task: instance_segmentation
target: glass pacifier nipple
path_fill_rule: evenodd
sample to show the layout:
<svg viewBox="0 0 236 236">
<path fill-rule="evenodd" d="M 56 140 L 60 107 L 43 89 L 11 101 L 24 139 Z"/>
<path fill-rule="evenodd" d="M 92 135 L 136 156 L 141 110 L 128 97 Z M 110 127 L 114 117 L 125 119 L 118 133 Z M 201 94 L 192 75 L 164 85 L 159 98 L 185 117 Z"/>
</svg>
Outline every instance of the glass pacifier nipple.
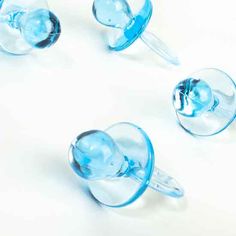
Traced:
<svg viewBox="0 0 236 236">
<path fill-rule="evenodd" d="M 94 16 L 98 22 L 106 26 L 116 29 L 116 33 L 114 32 L 110 35 L 108 44 L 110 49 L 117 51 L 123 50 L 130 46 L 136 39 L 141 38 L 144 43 L 152 50 L 168 62 L 174 65 L 179 65 L 179 60 L 163 42 L 153 34 L 145 30 L 148 24 L 152 14 L 152 4 L 150 0 L 138 0 L 131 5 L 135 9 L 139 9 L 139 11 L 132 10 L 129 4 L 126 0 L 95 0 L 93 4 L 93 12 Z"/>
<path fill-rule="evenodd" d="M 83 133 L 77 137 L 70 147 L 69 160 L 71 166 L 77 175 L 87 180 L 91 192 L 96 199 L 103 204 L 112 207 L 120 207 L 128 205 L 140 197 L 147 187 L 172 197 L 178 198 L 183 196 L 183 190 L 175 180 L 162 171 L 154 167 L 154 153 L 152 145 L 147 135 L 142 129 L 131 123 L 118 123 L 104 131 L 94 130 Z"/>
<path fill-rule="evenodd" d="M 59 37 L 61 32 L 61 28 L 59 20 L 52 12 L 48 10 L 48 6 L 46 1 L 42 0 L 10 0 L 3 0 L 0 5 L 0 45 L 3 50 L 13 54 L 25 54 L 34 48 L 41 49 L 47 48 L 53 45 L 57 41 Z"/>
<path fill-rule="evenodd" d="M 212 68 L 210 69 L 204 69 L 195 73 L 185 80 L 180 82 L 175 88 L 173 94 L 173 103 L 180 125 L 191 134 L 203 136 L 208 136 L 216 134 L 222 131 L 232 123 L 236 116 L 236 85 L 229 75 L 217 69 Z"/>
</svg>

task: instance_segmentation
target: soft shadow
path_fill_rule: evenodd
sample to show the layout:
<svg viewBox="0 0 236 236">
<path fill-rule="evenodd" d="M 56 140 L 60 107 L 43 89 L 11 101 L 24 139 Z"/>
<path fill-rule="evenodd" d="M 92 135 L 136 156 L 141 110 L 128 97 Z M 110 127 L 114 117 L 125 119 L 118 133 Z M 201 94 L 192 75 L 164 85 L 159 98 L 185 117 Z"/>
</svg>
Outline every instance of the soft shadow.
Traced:
<svg viewBox="0 0 236 236">
<path fill-rule="evenodd" d="M 146 47 L 141 49 L 137 47 L 136 46 L 135 44 L 139 42 L 134 42 L 134 44 L 129 47 L 132 47 L 132 51 L 129 49 L 127 49 L 123 51 L 118 53 L 118 56 L 124 59 L 137 63 L 148 66 L 157 66 L 163 69 L 168 70 L 173 70 L 179 67 L 177 66 L 175 66 L 167 62 L 159 56 L 159 55 L 155 53 L 147 47 Z"/>
<path fill-rule="evenodd" d="M 221 143 L 219 144 L 226 143 L 235 143 L 236 141 L 236 120 L 231 123 L 227 128 L 219 133 L 209 136 L 199 136 L 195 134 L 191 133 L 182 125 L 178 119 L 176 121 L 176 125 L 177 125 L 187 134 L 198 140 L 207 142 L 212 141 L 215 143 Z"/>
<path fill-rule="evenodd" d="M 45 181 L 54 182 L 56 184 L 60 183 L 61 186 L 68 191 L 79 194 L 79 195 L 83 195 L 84 198 L 87 199 L 89 204 L 100 209 L 102 209 L 102 207 L 92 195 L 85 181 L 84 181 L 73 173 L 67 161 L 67 157 L 65 156 L 58 155 L 54 154 L 50 155 L 47 153 L 44 157 L 42 162 L 40 162 L 36 161 L 37 165 L 37 169 L 34 171 L 40 171 L 40 175 L 42 175 L 42 172 L 45 179 Z M 34 158 L 34 160 L 36 159 L 40 159 L 38 158 Z M 39 156 L 37 153 L 37 157 Z"/>
<path fill-rule="evenodd" d="M 54 153 L 53 155 L 49 150 L 45 153 L 39 153 L 31 159 L 31 163 L 28 162 L 29 166 L 34 173 L 39 171 L 39 175 L 43 177 L 43 181 L 51 185 L 55 182 L 55 186 L 58 186 L 59 182 L 62 189 L 63 187 L 63 192 L 66 191 L 81 195 L 87 200 L 87 203 L 96 209 L 108 210 L 115 213 L 123 216 L 139 218 L 148 217 L 153 217 L 153 215 L 162 210 L 174 212 L 183 211 L 187 208 L 187 202 L 186 198 L 176 199 L 164 196 L 154 191 L 148 189 L 140 198 L 129 206 L 122 208 L 112 208 L 106 207 L 101 204 L 94 198 L 89 189 L 85 181 L 75 175 L 67 162 L 67 157 Z M 32 166 L 36 166 L 34 170 L 32 170 Z"/>
<path fill-rule="evenodd" d="M 90 14 L 90 17 L 80 15 L 74 12 L 70 12 L 70 17 L 66 17 L 63 19 L 63 23 L 66 27 L 71 28 L 77 32 L 77 33 L 89 35 L 88 40 L 91 40 L 91 44 L 93 47 L 95 42 L 97 46 L 96 49 L 104 50 L 104 52 L 114 52 L 109 50 L 107 42 L 108 42 L 108 38 L 107 34 L 114 30 L 114 29 L 100 25 L 94 18 L 92 14 Z M 177 67 L 168 63 L 150 49 L 138 39 L 128 48 L 120 52 L 115 52 L 116 56 L 126 60 L 141 64 L 152 66 L 157 66 L 168 70 L 172 69 L 176 69 Z"/>
<path fill-rule="evenodd" d="M 7 65 L 8 67 L 10 62 L 12 66 L 13 64 L 15 69 L 16 68 L 17 68 L 28 63 L 32 61 L 33 57 L 31 53 L 23 55 L 17 55 L 11 54 L 1 49 L 0 52 L 1 64 L 2 66 Z"/>
<path fill-rule="evenodd" d="M 229 143 L 227 144 L 236 143 L 236 123 L 235 121 L 224 130 L 219 133 L 216 134 L 212 136 L 193 136 L 196 138 L 200 140 L 202 140 L 208 142 L 210 141 L 216 145 L 220 144 Z"/>
<path fill-rule="evenodd" d="M 145 217 L 146 218 L 153 218 L 158 212 L 165 211 L 177 212 L 184 211 L 187 209 L 187 201 L 186 197 L 181 198 L 177 199 L 162 195 L 161 194 L 151 190 L 147 190 L 142 197 L 135 202 L 131 205 L 123 208 L 115 208 L 114 207 L 113 212 L 120 215 L 128 217 L 139 218 L 141 219 Z"/>
<path fill-rule="evenodd" d="M 229 126 L 227 131 L 228 131 L 229 136 L 232 140 L 232 141 L 236 142 L 236 120 L 234 120 L 232 124 Z"/>
<path fill-rule="evenodd" d="M 75 54 L 68 52 L 66 45 L 68 45 L 69 36 L 74 38 L 78 38 L 78 48 L 80 44 L 81 37 L 83 37 L 83 40 L 91 40 L 91 45 L 95 47 L 94 41 L 98 40 L 102 41 L 103 39 L 99 36 L 103 35 L 102 31 L 96 28 L 96 22 L 86 18 L 81 17 L 77 12 L 77 15 L 74 11 L 69 13 L 70 17 L 68 17 L 68 14 L 62 17 L 61 23 L 62 25 L 62 33 L 59 39 L 56 44 L 51 47 L 47 49 L 39 50 L 41 49 L 34 49 L 27 54 L 23 55 L 17 55 L 11 54 L 5 51 L 0 48 L 0 52 L 1 64 L 2 68 L 6 68 L 14 65 L 14 70 L 18 70 L 22 74 L 27 72 L 23 72 L 29 70 L 29 64 L 36 69 L 44 68 L 48 69 L 55 68 L 71 68 L 71 66 L 75 65 L 76 61 L 73 57 L 76 57 L 76 51 Z M 10 78 L 10 79 L 19 81 L 19 77 L 15 78 Z M 74 51 L 74 47 L 70 49 Z M 76 41 L 74 39 L 73 44 Z"/>
</svg>

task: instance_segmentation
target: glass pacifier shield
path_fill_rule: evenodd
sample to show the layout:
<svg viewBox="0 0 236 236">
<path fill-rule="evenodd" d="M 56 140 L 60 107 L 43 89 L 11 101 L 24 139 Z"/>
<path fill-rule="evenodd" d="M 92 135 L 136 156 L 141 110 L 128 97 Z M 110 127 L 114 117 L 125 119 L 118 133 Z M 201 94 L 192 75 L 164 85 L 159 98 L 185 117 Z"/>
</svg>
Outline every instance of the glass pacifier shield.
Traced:
<svg viewBox="0 0 236 236">
<path fill-rule="evenodd" d="M 102 0 L 95 0 L 93 6 L 93 13 L 98 22 L 106 26 L 109 26 L 113 28 L 108 34 L 108 44 L 111 49 L 117 51 L 123 50 L 131 45 L 135 41 L 139 38 L 146 28 L 148 24 L 152 14 L 152 5 L 150 0 L 108 0 L 110 1 Z"/>
<path fill-rule="evenodd" d="M 236 110 L 236 86 L 233 80 L 224 72 L 220 70 L 212 68 L 208 69 L 204 69 L 194 73 L 189 78 L 197 80 L 201 80 L 205 82 L 209 87 L 213 96 L 213 101 L 215 97 L 215 104 L 216 105 L 212 104 L 211 108 L 203 112 L 202 114 L 194 116 L 185 116 L 180 113 L 182 112 L 176 112 L 177 117 L 182 127 L 192 134 L 197 135 L 204 136 L 208 136 L 216 134 L 222 131 L 230 125 L 235 118 Z M 176 100 L 176 89 L 174 95 L 174 107 Z"/>
<path fill-rule="evenodd" d="M 3 50 L 13 54 L 25 54 L 29 52 L 32 48 L 32 45 L 31 45 L 25 41 L 24 36 L 23 38 L 20 30 L 10 26 L 8 23 L 4 22 L 0 22 L 0 44 Z M 0 11 L 0 15 L 8 17 L 9 12 L 20 11 L 28 12 L 31 11 L 38 9 L 47 9 L 49 8 L 46 0 L 2 0 L 2 4 Z"/>
<path fill-rule="evenodd" d="M 136 200 L 146 189 L 152 175 L 154 166 L 154 155 L 152 145 L 149 139 L 142 129 L 132 124 L 128 123 L 119 123 L 112 126 L 105 131 L 114 141 L 118 147 L 120 151 L 129 161 L 130 168 L 128 169 L 127 173 L 122 176 L 112 178 L 103 180 L 93 181 L 88 181 L 89 187 L 93 195 L 97 200 L 105 205 L 112 207 L 121 207 L 129 204 Z"/>
</svg>

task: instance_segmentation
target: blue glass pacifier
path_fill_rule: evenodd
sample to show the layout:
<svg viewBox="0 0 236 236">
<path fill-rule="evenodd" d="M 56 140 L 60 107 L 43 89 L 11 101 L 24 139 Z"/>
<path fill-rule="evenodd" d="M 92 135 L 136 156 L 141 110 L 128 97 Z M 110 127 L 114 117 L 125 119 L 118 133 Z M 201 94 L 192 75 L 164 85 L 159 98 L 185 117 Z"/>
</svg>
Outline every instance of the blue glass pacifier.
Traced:
<svg viewBox="0 0 236 236">
<path fill-rule="evenodd" d="M 60 35 L 61 31 L 60 23 L 58 19 L 49 9 L 46 0 L 0 0 L 0 45 L 3 50 L 12 54 L 26 54 L 34 48 L 39 49 L 43 49 L 52 46 L 58 39 Z"/>
<path fill-rule="evenodd" d="M 90 190 L 94 197 L 101 203 L 107 206 L 114 207 L 123 207 L 133 202 L 143 194 L 147 187 L 172 197 L 178 198 L 183 196 L 183 190 L 175 180 L 162 171 L 154 167 L 154 153 L 153 148 L 148 136 L 142 129 L 131 123 L 117 123 L 104 131 L 94 130 L 83 133 L 78 136 L 71 145 L 69 155 L 69 161 L 71 166 L 77 175 L 87 180 Z"/>
<path fill-rule="evenodd" d="M 94 0 L 93 7 L 93 12 L 94 16 L 98 22 L 106 26 L 112 27 L 114 29 L 109 36 L 109 40 L 108 45 L 111 50 L 119 51 L 123 50 L 127 48 L 134 42 L 139 38 L 152 50 L 168 62 L 175 65 L 179 64 L 178 58 L 171 51 L 162 41 L 153 34 L 145 30 L 148 24 L 152 14 L 152 4 L 150 0 L 98 0 Z"/>
<path fill-rule="evenodd" d="M 193 74 L 185 80 L 180 82 L 175 88 L 173 94 L 173 104 L 180 124 L 185 130 L 194 135 L 209 136 L 219 133 L 225 129 L 233 122 L 236 117 L 236 85 L 229 75 L 218 69 L 211 68 L 209 69 L 203 69 Z"/>
</svg>

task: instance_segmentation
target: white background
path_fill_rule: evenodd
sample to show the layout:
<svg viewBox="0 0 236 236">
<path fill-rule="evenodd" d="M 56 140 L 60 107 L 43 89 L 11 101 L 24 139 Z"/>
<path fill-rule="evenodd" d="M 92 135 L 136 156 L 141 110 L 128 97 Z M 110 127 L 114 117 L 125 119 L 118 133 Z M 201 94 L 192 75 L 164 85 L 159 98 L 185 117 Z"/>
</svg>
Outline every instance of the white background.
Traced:
<svg viewBox="0 0 236 236">
<path fill-rule="evenodd" d="M 91 12 L 92 1 L 79 0 L 55 1 L 50 0 L 51 9 L 60 17 L 62 25 L 62 35 L 59 42 L 50 50 L 42 51 L 35 51 L 29 55 L 21 57 L 15 57 L 2 53 L 0 55 L 0 189 L 0 236 L 34 235 L 79 236 L 129 235 L 140 236 L 197 236 L 201 235 L 228 236 L 236 236 L 236 170 L 236 124 L 232 125 L 228 130 L 214 137 L 208 138 L 194 138 L 178 127 L 171 101 L 171 93 L 177 83 L 196 70 L 206 67 L 216 67 L 224 70 L 236 79 L 235 55 L 236 51 L 236 29 L 235 0 L 162 0 L 154 1 L 154 15 L 148 28 L 177 51 L 182 63 L 180 67 L 169 67 L 139 41 L 129 49 L 121 53 L 108 52 L 104 39 L 105 28 L 95 22 Z M 91 129 L 103 129 L 118 121 L 130 121 L 140 126 L 149 134 L 155 148 L 157 165 L 178 179 L 184 187 L 186 192 L 185 198 L 181 200 L 173 200 L 150 191 L 146 192 L 141 199 L 129 207 L 117 210 L 102 207 L 93 200 L 86 189 L 86 184 L 73 173 L 68 164 L 67 159 L 68 148 L 72 139 L 81 132 Z"/>
</svg>

